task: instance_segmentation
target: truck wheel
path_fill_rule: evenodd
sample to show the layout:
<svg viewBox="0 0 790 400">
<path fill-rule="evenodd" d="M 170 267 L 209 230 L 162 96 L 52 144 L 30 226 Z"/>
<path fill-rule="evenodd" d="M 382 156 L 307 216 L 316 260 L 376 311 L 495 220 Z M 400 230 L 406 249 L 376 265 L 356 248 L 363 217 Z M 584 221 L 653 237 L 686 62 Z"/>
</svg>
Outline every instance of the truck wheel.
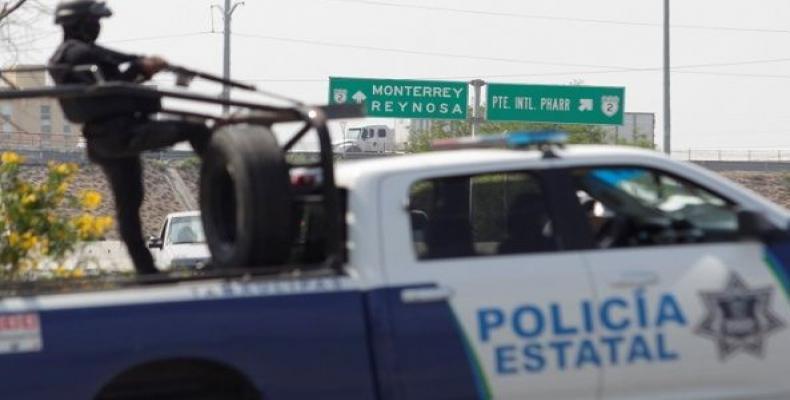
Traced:
<svg viewBox="0 0 790 400">
<path fill-rule="evenodd" d="M 236 267 L 261 267 L 284 264 L 288 259 L 294 235 L 292 212 L 293 205 L 288 166 L 271 130 L 263 126 L 237 125 L 219 129 L 214 135 L 203 162 L 200 185 L 200 199 L 204 229 L 214 265 L 225 268 Z"/>
</svg>

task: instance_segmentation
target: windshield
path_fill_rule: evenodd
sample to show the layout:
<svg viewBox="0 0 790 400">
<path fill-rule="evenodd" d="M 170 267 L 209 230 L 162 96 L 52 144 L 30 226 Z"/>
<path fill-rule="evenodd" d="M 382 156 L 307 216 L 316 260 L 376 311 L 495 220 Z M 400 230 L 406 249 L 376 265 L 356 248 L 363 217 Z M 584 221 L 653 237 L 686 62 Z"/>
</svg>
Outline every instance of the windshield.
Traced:
<svg viewBox="0 0 790 400">
<path fill-rule="evenodd" d="M 672 220 L 684 220 L 699 228 L 718 229 L 734 229 L 737 224 L 731 203 L 697 186 L 654 171 L 638 168 L 600 168 L 584 172 L 582 188 L 588 193 L 600 199 L 606 207 L 611 208 L 615 211 L 644 218 L 668 217 Z"/>
<path fill-rule="evenodd" d="M 200 243 L 205 243 L 205 237 L 200 216 L 194 216 L 176 217 L 172 219 L 168 239 L 168 243 L 173 244 Z"/>
</svg>

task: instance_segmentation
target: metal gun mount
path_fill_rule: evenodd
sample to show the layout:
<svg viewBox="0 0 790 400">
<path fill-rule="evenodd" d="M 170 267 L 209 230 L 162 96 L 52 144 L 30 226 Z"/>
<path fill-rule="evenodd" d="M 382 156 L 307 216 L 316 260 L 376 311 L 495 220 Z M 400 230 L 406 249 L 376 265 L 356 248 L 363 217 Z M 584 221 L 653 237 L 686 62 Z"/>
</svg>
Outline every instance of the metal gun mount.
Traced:
<svg viewBox="0 0 790 400">
<path fill-rule="evenodd" d="M 197 118 L 212 123 L 215 132 L 232 125 L 264 126 L 268 135 L 272 126 L 279 123 L 300 122 L 305 123 L 293 137 L 280 147 L 282 154 L 288 152 L 311 131 L 316 131 L 320 148 L 320 160 L 307 166 L 321 169 L 323 182 L 317 194 L 323 207 L 324 215 L 328 216 L 325 227 L 327 234 L 324 246 L 327 266 L 340 270 L 344 254 L 343 234 L 340 219 L 339 193 L 335 184 L 333 168 L 334 158 L 331 138 L 327 124 L 329 120 L 364 117 L 364 108 L 361 104 L 309 106 L 284 96 L 269 93 L 239 82 L 229 81 L 213 75 L 194 71 L 181 67 L 170 67 L 182 84 L 196 77 L 288 101 L 291 106 L 277 106 L 251 101 L 230 100 L 187 91 L 156 88 L 134 83 L 108 82 L 98 75 L 98 69 L 90 66 L 80 66 L 71 70 L 92 73 L 96 83 L 87 85 L 73 84 L 17 90 L 0 90 L 0 100 L 40 98 L 75 99 L 100 99 L 107 96 L 146 99 L 159 99 L 166 98 L 203 104 L 226 105 L 240 108 L 249 111 L 243 114 L 219 115 L 197 111 L 162 108 L 159 113 L 193 119 Z M 59 66 L 14 70 L 18 72 L 30 72 L 60 68 Z M 287 164 L 289 169 L 295 165 Z M 226 265 L 227 268 L 239 267 Z M 209 246 L 214 252 L 210 241 Z"/>
</svg>

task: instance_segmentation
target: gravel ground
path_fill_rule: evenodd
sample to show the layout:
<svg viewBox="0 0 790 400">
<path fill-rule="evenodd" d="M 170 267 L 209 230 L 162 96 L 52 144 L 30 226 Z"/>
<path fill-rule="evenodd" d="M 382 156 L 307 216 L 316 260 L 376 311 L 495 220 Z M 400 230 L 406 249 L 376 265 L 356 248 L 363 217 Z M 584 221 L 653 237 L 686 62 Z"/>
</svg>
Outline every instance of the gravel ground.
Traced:
<svg viewBox="0 0 790 400">
<path fill-rule="evenodd" d="M 790 174 L 781 172 L 751 172 L 732 171 L 720 173 L 725 177 L 741 185 L 746 187 L 768 199 L 786 208 L 790 209 Z"/>
<path fill-rule="evenodd" d="M 186 210 L 176 197 L 166 178 L 164 165 L 158 161 L 146 161 L 144 169 L 146 195 L 141 211 L 146 236 L 158 234 L 162 222 L 168 213 Z M 790 174 L 778 172 L 753 172 L 731 171 L 720 174 L 786 208 L 790 208 Z M 72 187 L 74 194 L 86 189 L 96 190 L 103 194 L 104 201 L 97 214 L 114 216 L 114 201 L 105 178 L 98 167 L 91 165 L 83 165 Z M 194 160 L 178 161 L 173 165 L 182 177 L 190 191 L 198 196 L 199 164 Z M 23 176 L 37 180 L 42 179 L 46 173 L 46 166 L 25 166 L 23 170 Z M 106 239 L 118 239 L 117 230 L 113 229 Z"/>
<path fill-rule="evenodd" d="M 166 215 L 171 212 L 184 211 L 169 185 L 166 179 L 163 166 L 158 161 L 146 161 L 144 167 L 145 199 L 141 209 L 141 217 L 143 221 L 145 235 L 157 235 Z M 114 200 L 104 175 L 98 167 L 93 165 L 83 165 L 71 187 L 71 192 L 77 194 L 84 190 L 95 190 L 101 193 L 103 198 L 102 205 L 94 214 L 115 216 Z M 22 170 L 22 176 L 35 181 L 40 181 L 46 176 L 47 170 L 46 166 L 25 166 Z M 117 229 L 111 229 L 106 238 L 112 240 L 118 239 Z"/>
</svg>

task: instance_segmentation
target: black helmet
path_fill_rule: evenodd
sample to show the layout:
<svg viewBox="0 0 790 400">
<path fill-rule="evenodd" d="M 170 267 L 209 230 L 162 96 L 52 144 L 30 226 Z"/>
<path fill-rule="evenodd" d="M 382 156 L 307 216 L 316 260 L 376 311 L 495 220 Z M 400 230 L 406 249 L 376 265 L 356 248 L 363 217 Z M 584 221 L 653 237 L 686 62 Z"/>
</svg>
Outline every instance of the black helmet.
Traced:
<svg viewBox="0 0 790 400">
<path fill-rule="evenodd" d="M 61 2 L 56 6 L 55 13 L 55 23 L 61 25 L 71 25 L 87 19 L 98 19 L 111 16 L 112 12 L 107 6 L 104 1 L 88 0 L 66 0 Z"/>
</svg>

